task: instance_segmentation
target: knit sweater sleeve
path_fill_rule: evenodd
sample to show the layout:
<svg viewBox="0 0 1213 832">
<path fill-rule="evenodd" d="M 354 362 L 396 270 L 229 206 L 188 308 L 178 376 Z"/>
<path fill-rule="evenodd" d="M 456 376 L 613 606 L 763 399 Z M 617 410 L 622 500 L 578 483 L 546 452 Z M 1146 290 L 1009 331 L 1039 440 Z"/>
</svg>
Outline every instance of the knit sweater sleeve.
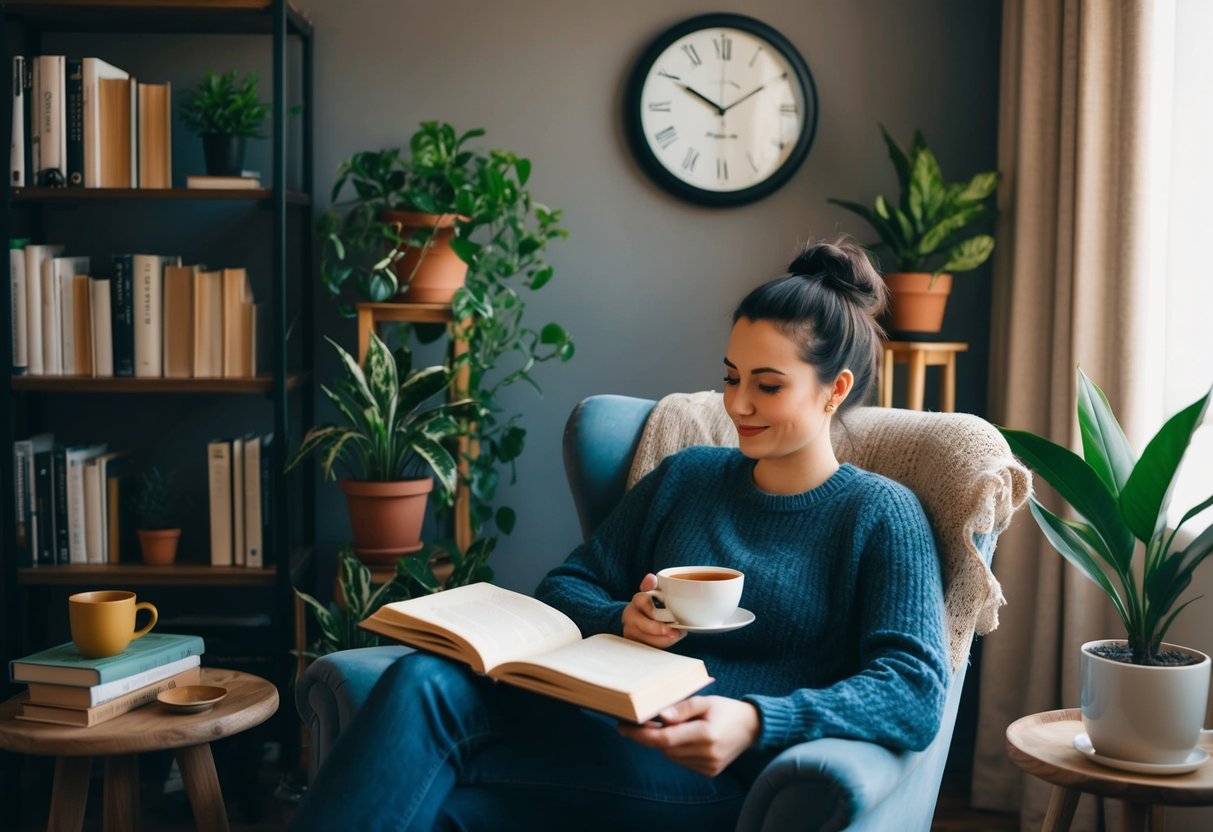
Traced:
<svg viewBox="0 0 1213 832">
<path fill-rule="evenodd" d="M 824 736 L 870 741 L 899 750 L 920 750 L 929 745 L 940 727 L 950 670 L 947 658 L 939 561 L 930 526 L 917 499 L 906 489 L 891 487 L 877 492 L 882 498 L 875 525 L 861 551 L 858 575 L 858 671 L 827 687 L 799 689 L 786 696 L 747 695 L 742 698 L 756 706 L 762 719 L 758 748 L 779 749 Z"/>
<path fill-rule="evenodd" d="M 675 458 L 668 457 L 663 462 L 628 491 L 591 537 L 575 549 L 563 563 L 548 573 L 538 586 L 535 597 L 562 611 L 576 623 L 584 636 L 602 633 L 622 635 L 622 612 L 639 588 L 639 583 L 652 561 L 649 543 L 667 500 L 671 468 Z"/>
</svg>

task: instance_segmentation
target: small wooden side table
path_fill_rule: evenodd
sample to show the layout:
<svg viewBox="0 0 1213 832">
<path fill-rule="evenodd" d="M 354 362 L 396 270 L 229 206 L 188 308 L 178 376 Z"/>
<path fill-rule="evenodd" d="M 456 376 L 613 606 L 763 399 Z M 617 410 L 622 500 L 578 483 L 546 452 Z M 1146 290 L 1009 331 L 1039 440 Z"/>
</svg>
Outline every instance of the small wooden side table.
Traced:
<svg viewBox="0 0 1213 832">
<path fill-rule="evenodd" d="M 1008 755 L 1016 765 L 1030 774 L 1055 785 L 1041 832 L 1064 832 L 1069 829 L 1081 793 L 1086 792 L 1123 800 L 1125 804 L 1121 828 L 1125 832 L 1160 832 L 1163 828 L 1163 805 L 1213 805 L 1213 759 L 1189 774 L 1170 776 L 1139 774 L 1106 767 L 1089 760 L 1072 745 L 1074 737 L 1084 730 L 1079 709 L 1069 709 L 1039 713 L 1021 718 L 1007 727 L 1006 738 Z M 1213 735 L 1203 734 L 1198 747 L 1213 752 Z"/>
<path fill-rule="evenodd" d="M 925 375 L 927 366 L 942 366 L 942 378 L 940 412 L 953 412 L 955 408 L 956 374 L 956 354 L 968 350 L 968 344 L 955 342 L 922 342 L 888 341 L 883 344 L 883 360 L 880 396 L 880 407 L 893 407 L 893 386 L 894 364 L 905 363 L 909 365 L 908 394 L 907 409 L 923 411 L 924 405 Z"/>
<path fill-rule="evenodd" d="M 199 831 L 228 832 L 228 819 L 209 743 L 259 725 L 276 712 L 280 701 L 275 686 L 260 677 L 238 671 L 204 668 L 201 672 L 202 684 L 226 687 L 227 696 L 207 712 L 192 714 L 172 713 L 156 702 L 90 728 L 16 720 L 25 693 L 0 703 L 0 748 L 17 753 L 56 756 L 56 761 L 48 830 L 80 830 L 83 822 L 92 757 L 105 756 L 104 830 L 136 830 L 139 820 L 137 753 L 176 749 L 176 757 Z"/>
</svg>

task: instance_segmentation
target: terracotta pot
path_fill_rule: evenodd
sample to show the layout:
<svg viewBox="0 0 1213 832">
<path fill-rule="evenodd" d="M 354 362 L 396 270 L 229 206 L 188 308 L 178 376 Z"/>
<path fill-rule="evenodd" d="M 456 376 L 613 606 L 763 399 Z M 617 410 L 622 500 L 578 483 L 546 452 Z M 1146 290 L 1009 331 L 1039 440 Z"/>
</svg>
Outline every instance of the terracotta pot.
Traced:
<svg viewBox="0 0 1213 832">
<path fill-rule="evenodd" d="M 391 564 L 403 555 L 420 550 L 423 546 L 420 537 L 429 492 L 434 488 L 432 478 L 389 482 L 372 482 L 343 479 L 340 484 L 347 500 L 347 506 L 353 534 L 355 554 L 367 564 Z"/>
<path fill-rule="evenodd" d="M 938 333 L 941 329 L 948 297 L 952 284 L 952 274 L 940 274 L 932 281 L 932 273 L 890 273 L 883 276 L 892 294 L 888 330 L 896 332 L 902 331 Z"/>
<path fill-rule="evenodd" d="M 409 247 L 404 256 L 393 265 L 401 288 L 395 299 L 405 302 L 449 303 L 465 282 L 468 265 L 456 255 L 450 244 L 454 234 L 455 214 L 440 215 L 416 212 L 384 211 L 379 217 L 382 222 L 401 224 L 401 236 L 407 239 L 418 228 L 436 229 L 429 250 L 422 246 Z"/>
<path fill-rule="evenodd" d="M 137 529 L 137 535 L 140 545 L 142 559 L 145 564 L 152 565 L 169 565 L 174 563 L 179 540 L 181 535 L 181 528 L 162 530 L 153 530 Z"/>
<path fill-rule="evenodd" d="M 1090 649 L 1105 645 L 1125 645 L 1124 639 L 1086 642 L 1082 647 L 1080 657 L 1081 685 L 1080 693 L 1082 721 L 1095 752 L 1114 759 L 1153 764 L 1174 764 L 1186 762 L 1196 748 L 1205 716 L 1210 680 L 1211 662 L 1208 656 L 1194 649 L 1166 643 L 1160 648 L 1181 652 L 1195 658 L 1197 663 L 1181 666 L 1142 666 L 1115 661 L 1095 654 Z"/>
</svg>

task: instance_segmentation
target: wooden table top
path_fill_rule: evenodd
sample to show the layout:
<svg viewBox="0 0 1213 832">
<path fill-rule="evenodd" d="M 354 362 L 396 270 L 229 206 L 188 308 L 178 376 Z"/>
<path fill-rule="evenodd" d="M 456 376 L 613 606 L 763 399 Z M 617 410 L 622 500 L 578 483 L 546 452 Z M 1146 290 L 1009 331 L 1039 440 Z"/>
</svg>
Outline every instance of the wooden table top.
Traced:
<svg viewBox="0 0 1213 832">
<path fill-rule="evenodd" d="M 27 694 L 22 693 L 0 704 L 0 748 L 15 752 L 39 755 L 94 756 L 134 753 L 199 745 L 241 732 L 262 723 L 277 711 L 280 700 L 275 686 L 261 677 L 233 670 L 201 668 L 201 683 L 227 688 L 227 696 L 208 711 L 191 714 L 174 713 L 156 701 L 93 727 L 66 726 L 15 719 Z"/>
<path fill-rule="evenodd" d="M 1007 727 L 1006 738 L 1008 755 L 1017 766 L 1033 775 L 1056 785 L 1115 798 L 1166 805 L 1213 805 L 1213 758 L 1191 773 L 1176 775 L 1160 775 L 1140 774 L 1107 767 L 1089 760 L 1072 745 L 1074 737 L 1085 730 L 1078 708 L 1039 713 L 1021 718 Z M 1213 733 L 1200 736 L 1198 747 L 1213 753 Z"/>
</svg>

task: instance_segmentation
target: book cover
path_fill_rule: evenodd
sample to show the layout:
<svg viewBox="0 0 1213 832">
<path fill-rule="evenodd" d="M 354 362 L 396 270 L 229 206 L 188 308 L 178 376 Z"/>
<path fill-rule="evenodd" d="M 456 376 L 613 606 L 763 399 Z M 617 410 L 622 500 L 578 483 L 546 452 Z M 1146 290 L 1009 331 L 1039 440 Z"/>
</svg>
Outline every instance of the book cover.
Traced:
<svg viewBox="0 0 1213 832">
<path fill-rule="evenodd" d="M 83 73 L 81 60 L 68 58 L 65 65 L 66 77 L 66 183 L 68 187 L 80 188 L 84 186 L 84 174 Z"/>
<path fill-rule="evenodd" d="M 12 375 L 25 375 L 28 370 L 28 349 L 27 316 L 25 266 L 25 247 L 29 241 L 24 238 L 14 238 L 9 240 L 10 260 L 10 291 L 12 319 L 11 323 L 12 345 Z"/>
<path fill-rule="evenodd" d="M 83 81 L 82 86 L 83 114 L 85 187 L 103 187 L 103 181 L 101 171 L 103 157 L 101 116 L 100 79 L 124 80 L 130 77 L 128 73 L 100 59 L 93 57 L 87 57 L 82 60 Z M 107 186 L 114 186 L 111 182 Z"/>
<path fill-rule="evenodd" d="M 187 685 L 199 684 L 201 680 L 200 668 L 195 667 L 141 687 L 97 705 L 81 708 L 39 702 L 34 700 L 32 692 L 30 699 L 22 705 L 22 713 L 17 717 L 25 720 L 88 727 L 107 721 L 137 708 L 154 702 L 163 691 Z"/>
<path fill-rule="evenodd" d="M 252 377 L 252 361 L 251 326 L 245 310 L 253 305 L 253 298 L 246 270 L 242 268 L 223 269 L 222 278 L 223 377 Z"/>
<path fill-rule="evenodd" d="M 75 350 L 74 362 L 76 375 L 95 376 L 94 365 L 90 277 L 84 274 L 77 274 L 72 276 L 72 307 Z"/>
<path fill-rule="evenodd" d="M 54 313 L 58 318 L 52 322 L 44 321 L 44 356 L 51 356 L 47 362 L 49 375 L 55 369 L 59 375 L 77 375 L 76 356 L 74 296 L 74 279 L 76 274 L 86 274 L 90 268 L 89 257 L 76 257 L 56 256 L 44 265 L 44 273 L 49 267 Z M 54 331 L 48 338 L 48 328 Z M 44 280 L 44 292 L 48 282 Z"/>
<path fill-rule="evenodd" d="M 243 563 L 250 568 L 263 568 L 262 543 L 263 539 L 262 488 L 262 436 L 250 435 L 243 440 L 243 455 L 244 500 L 243 510 L 244 518 L 244 552 Z"/>
<path fill-rule="evenodd" d="M 169 265 L 164 269 L 163 332 L 164 377 L 169 378 L 190 378 L 193 374 L 195 273 L 201 270 L 198 266 L 187 266 Z"/>
<path fill-rule="evenodd" d="M 66 452 L 67 448 L 56 446 L 52 454 L 53 469 L 52 470 L 54 495 L 53 505 L 54 515 L 54 534 L 55 564 L 66 565 L 70 563 L 70 530 L 68 514 L 68 474 Z"/>
<path fill-rule="evenodd" d="M 221 271 L 198 271 L 194 278 L 193 373 L 193 377 L 204 378 L 223 377 L 223 288 Z"/>
<path fill-rule="evenodd" d="M 35 450 L 34 507 L 35 519 L 34 542 L 38 566 L 53 566 L 57 563 L 54 521 L 54 509 L 55 499 L 54 488 L 53 463 L 54 452 L 52 439 L 52 445 Z"/>
<path fill-rule="evenodd" d="M 42 187 L 63 187 L 66 183 L 66 132 L 65 125 L 66 103 L 66 86 L 65 57 L 61 55 L 42 55 L 35 58 L 38 84 L 37 95 L 37 112 L 39 135 L 36 184 Z"/>
<path fill-rule="evenodd" d="M 26 244 L 25 248 L 25 292 L 27 315 L 26 327 L 27 339 L 27 372 L 31 375 L 45 375 L 45 368 L 43 358 L 43 341 L 42 322 L 43 318 L 42 287 L 43 263 L 48 259 L 61 254 L 64 249 L 63 245 Z"/>
<path fill-rule="evenodd" d="M 140 188 L 170 188 L 172 181 L 171 158 L 171 82 L 159 83 L 138 83 L 138 183 Z"/>
<path fill-rule="evenodd" d="M 65 448 L 64 455 L 67 473 L 67 513 L 69 557 L 69 563 L 84 563 L 95 562 L 89 555 L 86 528 L 87 515 L 85 473 L 88 462 L 105 453 L 107 449 L 105 445 L 82 445 Z"/>
<path fill-rule="evenodd" d="M 39 566 L 39 545 L 37 495 L 37 453 L 48 453 L 54 444 L 53 434 L 44 433 L 14 442 L 14 458 L 16 471 L 18 509 L 16 519 L 18 544 L 22 566 Z"/>
<path fill-rule="evenodd" d="M 644 723 L 665 708 L 705 688 L 712 681 L 703 662 L 609 634 L 597 634 L 584 639 L 573 621 L 556 609 L 532 597 L 482 582 L 386 605 L 358 625 L 362 629 L 463 662 L 490 678 L 635 723 Z"/>
<path fill-rule="evenodd" d="M 111 279 L 111 318 L 113 375 L 117 377 L 135 377 L 135 353 L 134 338 L 135 326 L 133 294 L 134 287 L 132 254 L 113 255 L 113 275 Z"/>
<path fill-rule="evenodd" d="M 135 316 L 134 327 L 135 377 L 163 378 L 163 281 L 165 266 L 179 259 L 147 254 L 134 254 L 132 258 L 134 287 L 133 298 Z"/>
<path fill-rule="evenodd" d="M 192 655 L 141 673 L 137 673 L 112 682 L 85 687 L 35 682 L 28 685 L 29 702 L 60 707 L 84 709 L 94 707 L 144 687 L 170 678 L 200 667 L 200 656 Z"/>
<path fill-rule="evenodd" d="M 101 187 L 114 188 L 137 188 L 137 168 L 133 157 L 137 152 L 137 137 L 132 127 L 137 114 L 137 84 L 133 78 L 127 77 L 99 77 L 98 84 L 99 182 Z"/>
<path fill-rule="evenodd" d="M 192 175 L 187 177 L 187 188 L 194 189 L 258 189 L 262 187 L 259 179 L 255 177 L 237 176 L 218 176 Z"/>
<path fill-rule="evenodd" d="M 89 282 L 93 367 L 93 376 L 100 378 L 114 376 L 111 295 L 111 281 L 107 278 L 90 277 Z"/>
<path fill-rule="evenodd" d="M 71 641 L 10 662 L 10 679 L 14 682 L 43 682 L 85 687 L 107 683 L 156 668 L 189 656 L 201 656 L 204 651 L 203 640 L 197 636 L 152 632 L 131 642 L 123 652 L 115 656 L 93 659 L 83 657 Z"/>
<path fill-rule="evenodd" d="M 230 440 L 216 439 L 207 444 L 208 493 L 211 566 L 233 566 L 233 541 L 234 531 L 232 497 L 232 444 Z"/>
<path fill-rule="evenodd" d="M 15 187 L 24 187 L 26 166 L 25 161 L 25 56 L 15 55 L 12 59 L 12 79 L 13 83 L 10 158 L 10 186 Z"/>
</svg>

